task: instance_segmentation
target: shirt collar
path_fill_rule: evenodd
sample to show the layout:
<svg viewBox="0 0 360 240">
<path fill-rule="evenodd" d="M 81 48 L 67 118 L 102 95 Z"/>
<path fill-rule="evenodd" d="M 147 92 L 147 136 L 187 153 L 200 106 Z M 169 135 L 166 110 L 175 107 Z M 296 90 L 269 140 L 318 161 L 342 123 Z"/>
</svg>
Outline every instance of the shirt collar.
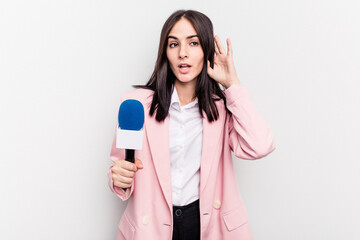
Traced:
<svg viewBox="0 0 360 240">
<path fill-rule="evenodd" d="M 180 102 L 177 91 L 175 85 L 173 88 L 173 92 L 171 98 L 171 102 L 170 106 L 175 108 L 176 109 L 180 111 L 180 110 L 187 109 L 191 108 L 198 107 L 198 98 L 196 97 L 194 101 L 191 102 L 186 105 L 182 106 L 180 106 Z"/>
</svg>

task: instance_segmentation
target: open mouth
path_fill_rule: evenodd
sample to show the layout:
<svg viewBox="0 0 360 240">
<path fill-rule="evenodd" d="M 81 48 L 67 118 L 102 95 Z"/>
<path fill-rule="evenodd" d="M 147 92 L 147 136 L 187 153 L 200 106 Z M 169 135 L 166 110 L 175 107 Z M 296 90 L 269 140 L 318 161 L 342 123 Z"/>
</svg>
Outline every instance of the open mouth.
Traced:
<svg viewBox="0 0 360 240">
<path fill-rule="evenodd" d="M 185 69 L 192 67 L 191 66 L 187 64 L 181 64 L 177 66 L 180 67 L 178 68 Z"/>
<path fill-rule="evenodd" d="M 180 73 L 182 74 L 186 74 L 189 73 L 189 72 L 191 68 L 191 66 L 187 64 L 182 64 L 178 65 Z"/>
<path fill-rule="evenodd" d="M 182 74 L 186 74 L 189 73 L 191 66 L 191 65 L 184 63 L 182 63 L 178 65 L 180 73 Z"/>
</svg>

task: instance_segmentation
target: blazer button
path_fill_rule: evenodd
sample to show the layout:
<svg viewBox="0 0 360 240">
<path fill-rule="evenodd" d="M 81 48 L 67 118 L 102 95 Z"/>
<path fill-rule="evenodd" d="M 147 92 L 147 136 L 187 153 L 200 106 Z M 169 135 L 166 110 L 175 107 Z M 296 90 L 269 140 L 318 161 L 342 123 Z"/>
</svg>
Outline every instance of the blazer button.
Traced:
<svg viewBox="0 0 360 240">
<path fill-rule="evenodd" d="M 149 219 L 148 216 L 144 216 L 142 220 L 142 222 L 145 226 L 146 225 L 149 223 Z"/>
<path fill-rule="evenodd" d="M 213 207 L 216 209 L 219 209 L 221 206 L 221 202 L 219 200 L 215 200 L 217 201 L 214 201 Z"/>
</svg>

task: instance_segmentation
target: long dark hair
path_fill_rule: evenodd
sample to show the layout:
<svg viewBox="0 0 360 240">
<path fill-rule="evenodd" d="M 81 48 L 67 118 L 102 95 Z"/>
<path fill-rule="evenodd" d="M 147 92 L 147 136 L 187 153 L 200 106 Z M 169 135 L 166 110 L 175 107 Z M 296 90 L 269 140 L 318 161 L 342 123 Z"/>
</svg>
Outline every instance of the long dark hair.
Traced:
<svg viewBox="0 0 360 240">
<path fill-rule="evenodd" d="M 202 70 L 198 76 L 196 85 L 195 94 L 198 99 L 199 112 L 203 118 L 203 111 L 205 112 L 209 121 L 212 122 L 217 120 L 219 115 L 215 102 L 221 99 L 223 99 L 226 108 L 226 99 L 218 83 L 207 74 L 207 60 L 210 60 L 210 65 L 213 69 L 215 48 L 214 41 L 213 26 L 211 20 L 204 14 L 194 10 L 178 10 L 171 15 L 166 21 L 163 26 L 161 33 L 157 59 L 154 70 L 148 82 L 144 85 L 136 85 L 133 87 L 150 89 L 154 91 L 153 97 L 150 110 L 150 116 L 154 115 L 156 109 L 156 119 L 159 123 L 164 120 L 168 114 L 171 101 L 171 96 L 173 89 L 173 85 L 176 78 L 171 69 L 167 57 L 166 52 L 168 40 L 167 37 L 173 27 L 181 18 L 185 18 L 190 21 L 197 33 L 204 55 L 204 61 Z"/>
</svg>

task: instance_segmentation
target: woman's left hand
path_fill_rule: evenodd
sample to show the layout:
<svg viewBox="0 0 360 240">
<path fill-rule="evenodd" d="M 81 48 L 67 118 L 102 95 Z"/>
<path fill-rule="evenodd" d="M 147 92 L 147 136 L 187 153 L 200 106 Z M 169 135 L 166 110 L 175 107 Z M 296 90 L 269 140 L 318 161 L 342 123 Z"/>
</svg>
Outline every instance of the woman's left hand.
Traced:
<svg viewBox="0 0 360 240">
<path fill-rule="evenodd" d="M 207 66 L 207 71 L 209 76 L 222 85 L 227 88 L 234 84 L 240 83 L 239 79 L 238 79 L 234 65 L 233 58 L 233 53 L 231 44 L 230 39 L 227 39 L 227 54 L 225 51 L 224 47 L 223 47 L 219 37 L 216 34 L 214 37 L 215 45 L 214 68 L 210 68 L 210 62 L 208 59 Z"/>
</svg>

